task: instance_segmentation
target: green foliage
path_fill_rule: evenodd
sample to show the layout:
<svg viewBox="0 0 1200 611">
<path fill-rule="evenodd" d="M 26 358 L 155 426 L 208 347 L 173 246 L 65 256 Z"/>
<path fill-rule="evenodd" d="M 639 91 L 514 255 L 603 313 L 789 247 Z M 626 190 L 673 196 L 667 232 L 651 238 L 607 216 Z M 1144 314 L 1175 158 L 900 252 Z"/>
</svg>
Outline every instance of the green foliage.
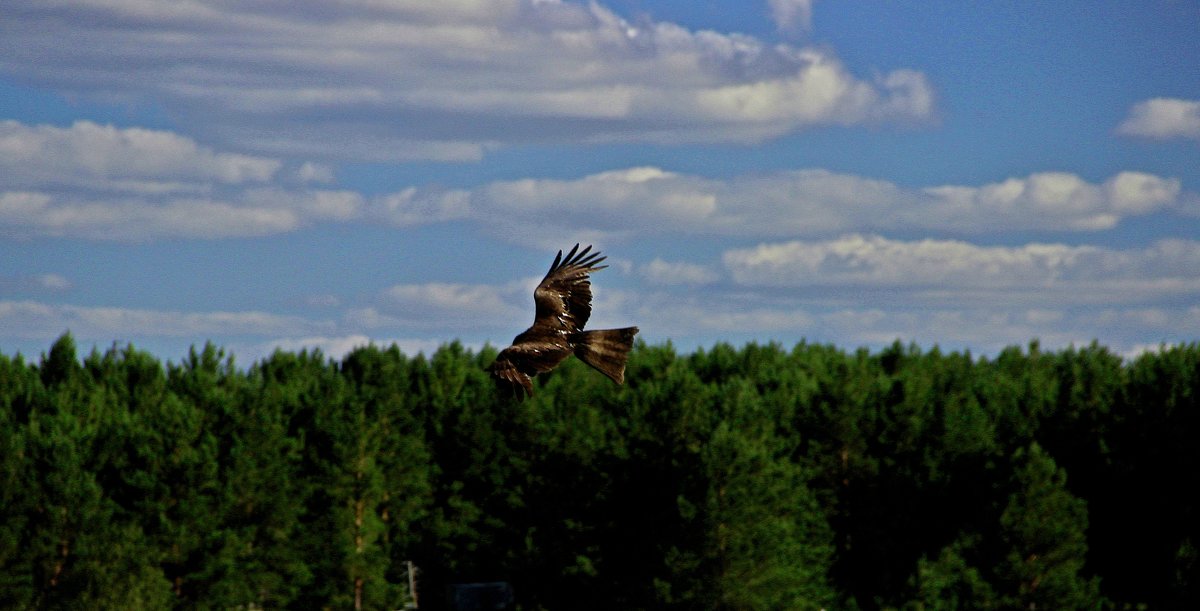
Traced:
<svg viewBox="0 0 1200 611">
<path fill-rule="evenodd" d="M 1037 443 L 1033 441 L 1028 448 L 1021 448 L 1014 455 L 1015 471 L 1012 484 L 1017 488 L 1011 494 L 1000 517 L 1001 537 L 1008 550 L 997 569 L 998 581 L 1006 587 L 1002 605 L 1011 608 L 1093 608 L 1099 605 L 1097 578 L 1086 579 L 1081 576 L 1085 561 L 1087 546 L 1086 540 L 1087 516 L 1086 503 L 1070 494 L 1065 487 L 1066 475 Z"/>
<path fill-rule="evenodd" d="M 716 607 L 730 609 L 779 609 L 824 608 L 833 602 L 834 594 L 826 573 L 832 558 L 832 533 L 807 485 L 808 474 L 802 465 L 772 455 L 770 442 L 759 433 L 747 432 L 724 420 L 717 427 L 705 448 L 702 458 L 709 483 L 703 507 L 705 536 L 702 557 L 711 567 L 708 575 L 703 575 L 702 583 L 715 592 Z"/>
<path fill-rule="evenodd" d="M 923 557 L 919 560 L 916 573 L 912 578 L 916 590 L 914 598 L 907 603 L 906 607 L 914 609 L 988 609 L 997 607 L 995 592 L 992 586 L 970 559 L 978 555 L 979 536 L 967 535 L 942 548 L 935 559 Z"/>
<path fill-rule="evenodd" d="M 449 343 L 431 355 L 410 357 L 393 347 L 364 347 L 335 362 L 317 352 L 277 353 L 244 369 L 212 344 L 193 350 L 177 365 L 126 346 L 80 356 L 70 335 L 64 335 L 35 363 L 0 355 L 0 609 L 83 608 L 402 608 L 409 600 L 407 562 L 417 564 L 421 608 L 440 608 L 445 584 L 508 580 L 522 609 L 564 609 L 1075 608 L 1114 607 L 1188 608 L 1200 606 L 1200 522 L 1193 492 L 1200 484 L 1200 444 L 1200 345 L 1170 346 L 1126 362 L 1097 344 L 1050 354 L 1034 343 L 987 359 L 896 344 L 876 353 L 818 345 L 721 345 L 680 356 L 670 345 L 636 345 L 621 388 L 572 359 L 537 380 L 539 394 L 523 404 L 500 399 L 483 369 L 496 354 Z"/>
</svg>

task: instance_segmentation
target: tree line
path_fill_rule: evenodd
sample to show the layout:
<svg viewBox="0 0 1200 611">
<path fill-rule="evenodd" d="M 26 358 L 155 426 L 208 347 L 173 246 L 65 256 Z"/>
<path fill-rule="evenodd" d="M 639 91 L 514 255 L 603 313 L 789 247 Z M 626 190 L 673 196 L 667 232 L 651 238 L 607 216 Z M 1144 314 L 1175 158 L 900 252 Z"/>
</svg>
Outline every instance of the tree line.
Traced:
<svg viewBox="0 0 1200 611">
<path fill-rule="evenodd" d="M 37 362 L 0 355 L 0 609 L 402 608 L 410 602 L 407 563 L 416 565 L 420 609 L 445 608 L 447 584 L 506 581 L 521 609 L 941 609 L 1200 608 L 1200 517 L 1194 497 L 1200 486 L 1200 344 L 1170 346 L 1128 361 L 1098 345 L 1047 352 L 1035 343 L 987 358 L 897 344 L 880 351 L 846 351 L 830 345 L 720 344 L 683 355 L 667 345 L 636 345 L 622 388 L 573 360 L 537 380 L 537 396 L 520 404 L 499 397 L 483 369 L 496 353 L 448 343 L 428 357 L 377 345 L 357 349 L 338 361 L 314 351 L 276 353 L 244 368 L 212 344 L 167 364 L 129 345 L 79 356 L 71 335 L 61 336 Z"/>
</svg>

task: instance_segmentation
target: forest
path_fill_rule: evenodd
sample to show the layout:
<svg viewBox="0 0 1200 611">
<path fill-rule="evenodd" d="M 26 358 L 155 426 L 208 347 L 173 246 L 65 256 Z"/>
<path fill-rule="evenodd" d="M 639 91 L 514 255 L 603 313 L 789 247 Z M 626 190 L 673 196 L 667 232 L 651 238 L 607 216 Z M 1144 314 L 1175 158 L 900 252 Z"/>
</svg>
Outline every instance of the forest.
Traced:
<svg viewBox="0 0 1200 611">
<path fill-rule="evenodd" d="M 283 352 L 245 366 L 211 343 L 167 363 L 128 344 L 82 355 L 68 333 L 35 360 L 0 354 L 0 609 L 398 609 L 413 605 L 407 567 L 415 565 L 418 609 L 447 609 L 449 584 L 507 582 L 517 609 L 957 609 L 1200 608 L 1200 519 L 1195 498 L 1200 485 L 1200 344 L 1170 345 L 1128 360 L 1097 344 L 1044 352 L 1036 342 L 985 357 L 898 344 L 876 351 L 812 344 L 723 344 L 682 354 L 671 345 L 636 345 L 624 385 L 619 387 L 574 359 L 535 381 L 537 396 L 519 404 L 499 397 L 483 369 L 496 354 L 449 342 L 430 355 L 406 355 L 394 346 L 363 346 L 338 361 L 315 351 Z"/>
</svg>

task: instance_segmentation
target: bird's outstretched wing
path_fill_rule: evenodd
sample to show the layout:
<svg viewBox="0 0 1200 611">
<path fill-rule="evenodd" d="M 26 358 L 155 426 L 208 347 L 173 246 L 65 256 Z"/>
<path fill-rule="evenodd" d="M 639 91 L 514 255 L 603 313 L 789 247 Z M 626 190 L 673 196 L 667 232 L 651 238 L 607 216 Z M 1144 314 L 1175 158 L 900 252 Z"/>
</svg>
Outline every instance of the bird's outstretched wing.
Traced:
<svg viewBox="0 0 1200 611">
<path fill-rule="evenodd" d="M 520 400 L 533 395 L 533 388 L 531 376 L 521 370 L 519 366 L 508 355 L 502 356 L 498 355 L 497 359 L 489 366 L 488 370 L 496 385 L 500 389 L 507 395 L 516 399 Z"/>
<path fill-rule="evenodd" d="M 608 267 L 596 265 L 606 259 L 597 253 L 590 254 L 591 245 L 579 252 L 579 243 L 564 257 L 560 249 L 549 270 L 534 292 L 536 310 L 534 326 L 553 331 L 571 333 L 582 330 L 590 317 L 592 296 L 589 278 L 590 273 Z"/>
<path fill-rule="evenodd" d="M 556 337 L 548 337 L 543 339 L 529 339 L 512 345 L 502 350 L 488 370 L 497 385 L 519 400 L 533 395 L 532 377 L 540 373 L 544 373 L 553 369 L 572 353 L 570 346 Z"/>
</svg>

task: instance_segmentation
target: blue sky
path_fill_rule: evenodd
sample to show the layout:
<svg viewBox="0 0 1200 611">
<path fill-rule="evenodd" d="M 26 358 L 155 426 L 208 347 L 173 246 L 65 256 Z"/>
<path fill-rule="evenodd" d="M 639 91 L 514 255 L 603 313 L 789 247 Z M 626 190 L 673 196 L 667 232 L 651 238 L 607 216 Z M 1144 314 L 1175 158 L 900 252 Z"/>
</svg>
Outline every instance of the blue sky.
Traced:
<svg viewBox="0 0 1200 611">
<path fill-rule="evenodd" d="M 1200 2 L 924 2 L 563 0 L 303 1 L 11 0 L 0 6 L 0 352 L 38 357 L 66 329 L 87 349 L 131 343 L 174 361 L 207 340 L 226 347 L 245 365 L 277 348 L 318 347 L 334 357 L 368 341 L 426 352 L 449 340 L 504 345 L 532 320 L 532 289 L 558 249 L 587 241 L 608 254 L 611 267 L 595 276 L 594 327 L 639 325 L 644 339 L 689 350 L 722 341 L 809 341 L 874 349 L 898 340 L 987 355 L 1035 339 L 1053 349 L 1097 340 L 1124 355 L 1200 338 L 1200 36 Z"/>
</svg>

